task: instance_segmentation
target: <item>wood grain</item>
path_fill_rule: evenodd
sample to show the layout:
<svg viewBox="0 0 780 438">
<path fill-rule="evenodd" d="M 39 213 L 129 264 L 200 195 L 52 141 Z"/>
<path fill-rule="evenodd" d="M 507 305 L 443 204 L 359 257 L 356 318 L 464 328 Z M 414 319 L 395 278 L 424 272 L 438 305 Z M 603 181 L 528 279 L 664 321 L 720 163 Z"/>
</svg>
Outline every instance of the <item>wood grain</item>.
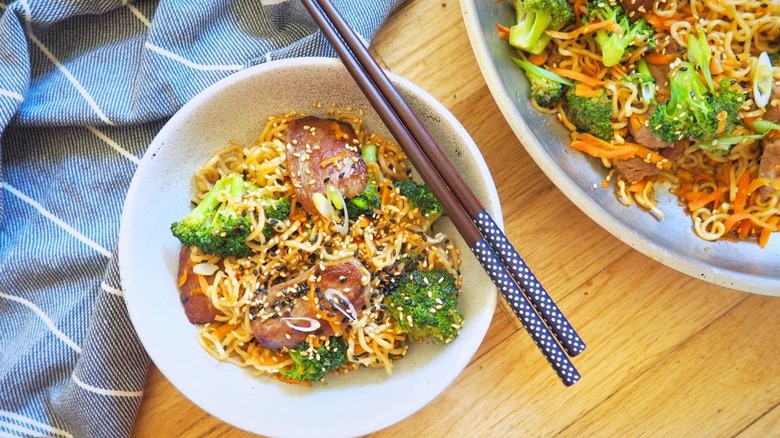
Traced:
<svg viewBox="0 0 780 438">
<path fill-rule="evenodd" d="M 624 245 L 587 217 L 552 184 L 529 157 L 500 114 L 479 71 L 464 28 L 457 1 L 410 0 L 383 27 L 372 45 L 372 53 L 384 66 L 418 84 L 447 106 L 467 129 L 481 149 L 498 188 L 508 235 L 590 347 L 574 361 L 584 378 L 572 388 L 565 388 L 556 378 L 527 335 L 499 305 L 486 338 L 468 367 L 444 393 L 416 414 L 395 425 L 371 435 L 376 438 L 403 436 L 727 436 L 750 437 L 780 436 L 780 299 L 744 294 L 687 277 L 652 260 Z M 185 437 L 240 437 L 253 436 L 217 420 L 190 403 L 152 366 L 135 429 L 134 437 L 180 436 Z"/>
</svg>

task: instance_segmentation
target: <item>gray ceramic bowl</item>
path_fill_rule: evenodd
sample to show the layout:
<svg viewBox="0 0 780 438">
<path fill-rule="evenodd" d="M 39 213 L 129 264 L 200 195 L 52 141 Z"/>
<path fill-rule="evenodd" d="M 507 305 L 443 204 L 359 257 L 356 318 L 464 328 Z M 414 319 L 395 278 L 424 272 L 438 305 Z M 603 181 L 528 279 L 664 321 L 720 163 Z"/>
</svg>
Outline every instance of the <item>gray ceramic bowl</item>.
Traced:
<svg viewBox="0 0 780 438">
<path fill-rule="evenodd" d="M 697 237 L 693 232 L 691 220 L 678 205 L 675 197 L 661 190 L 658 195 L 660 206 L 667 216 L 660 221 L 638 206 L 626 207 L 617 200 L 612 190 L 604 190 L 599 187 L 604 176 L 604 169 L 599 163 L 568 147 L 570 133 L 553 117 L 539 113 L 532 108 L 528 100 L 528 84 L 522 72 L 511 60 L 515 50 L 496 36 L 495 23 L 509 24 L 515 21 L 511 1 L 461 0 L 461 6 L 469 37 L 482 73 L 502 113 L 525 148 L 539 166 L 565 195 L 597 223 L 619 239 L 653 259 L 690 276 L 730 288 L 756 293 L 780 296 L 780 235 L 772 236 L 766 248 L 762 249 L 752 242 L 707 242 Z"/>
<path fill-rule="evenodd" d="M 254 377 L 238 366 L 216 361 L 196 344 L 196 328 L 187 322 L 177 295 L 176 280 L 178 241 L 170 235 L 169 224 L 185 216 L 190 209 L 191 183 L 194 171 L 231 139 L 247 145 L 259 134 L 267 116 L 296 110 L 323 115 L 312 104 L 319 102 L 366 109 L 365 122 L 368 129 L 389 135 L 342 65 L 333 59 L 311 58 L 277 61 L 239 72 L 213 85 L 190 101 L 166 124 L 150 146 L 132 182 L 123 213 L 119 241 L 120 270 L 129 313 L 137 334 L 156 365 L 178 390 L 203 409 L 226 422 L 255 433 L 276 436 L 353 436 L 367 434 L 392 424 L 417 411 L 444 390 L 466 366 L 483 339 L 495 309 L 497 291 L 447 219 L 443 219 L 440 230 L 449 233 L 463 252 L 463 282 L 461 307 L 466 323 L 459 337 L 447 345 L 413 345 L 404 359 L 397 362 L 393 375 L 388 376 L 383 369 L 362 369 L 344 375 L 330 376 L 325 383 L 306 387 L 281 383 L 266 376 Z M 495 218 L 502 218 L 496 189 L 480 152 L 460 123 L 425 91 L 399 77 L 390 77 Z"/>
</svg>

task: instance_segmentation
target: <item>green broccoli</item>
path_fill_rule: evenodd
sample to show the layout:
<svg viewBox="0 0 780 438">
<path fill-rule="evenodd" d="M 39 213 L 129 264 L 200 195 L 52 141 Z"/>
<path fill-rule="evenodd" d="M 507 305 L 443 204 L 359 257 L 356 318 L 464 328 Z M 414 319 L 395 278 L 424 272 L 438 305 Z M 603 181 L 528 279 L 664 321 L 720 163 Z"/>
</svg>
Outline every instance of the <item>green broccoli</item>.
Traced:
<svg viewBox="0 0 780 438">
<path fill-rule="evenodd" d="M 374 211 L 379 209 L 381 200 L 379 194 L 374 178 L 370 176 L 364 189 L 361 193 L 354 197 L 350 198 L 346 201 L 346 207 L 350 219 L 354 219 L 364 214 L 368 216 L 372 215 Z"/>
<path fill-rule="evenodd" d="M 398 322 L 396 330 L 400 333 L 408 333 L 414 340 L 428 340 L 439 343 L 447 343 L 453 340 L 458 334 L 463 323 L 463 318 L 458 308 L 458 293 L 454 276 L 445 270 L 439 270 L 428 271 L 418 270 L 404 272 L 396 282 L 396 287 L 392 289 L 385 299 L 385 303 L 388 308 L 388 313 Z"/>
<path fill-rule="evenodd" d="M 585 18 L 586 22 L 613 21 L 621 28 L 623 32 L 618 32 L 608 29 L 597 30 L 594 37 L 602 52 L 602 63 L 608 67 L 619 64 L 629 47 L 642 46 L 651 51 L 655 48 L 654 31 L 648 22 L 642 17 L 632 23 L 619 2 L 612 2 L 604 0 L 588 0 L 588 13 Z"/>
<path fill-rule="evenodd" d="M 531 96 L 538 105 L 545 108 L 553 108 L 560 99 L 564 92 L 567 85 L 572 85 L 571 82 L 541 67 L 537 66 L 526 60 L 519 59 L 513 57 L 512 60 L 520 67 L 524 70 L 531 86 Z"/>
<path fill-rule="evenodd" d="M 721 123 L 723 128 L 722 133 L 728 133 L 736 122 L 738 113 L 744 97 L 738 92 L 729 87 L 729 82 L 725 79 L 719 84 L 720 88 L 717 94 L 710 93 L 691 63 L 682 63 L 670 74 L 670 100 L 665 104 L 657 106 L 650 118 L 649 125 L 652 132 L 659 138 L 668 142 L 674 142 L 686 138 L 697 140 L 705 140 L 712 139 L 718 136 Z"/>
<path fill-rule="evenodd" d="M 712 56 L 710 46 L 702 28 L 700 28 L 697 37 L 692 34 L 688 34 L 687 45 L 687 55 L 688 61 L 692 63 L 696 68 L 702 72 L 710 92 L 714 93 L 715 89 L 710 67 L 710 63 Z"/>
<path fill-rule="evenodd" d="M 171 225 L 171 232 L 186 246 L 195 246 L 201 249 L 204 253 L 216 255 L 222 257 L 243 257 L 251 254 L 251 249 L 247 246 L 245 241 L 251 230 L 251 222 L 244 211 L 236 211 L 227 203 L 219 202 L 218 193 L 224 190 L 228 192 L 231 198 L 241 198 L 246 190 L 243 178 L 235 173 L 220 178 L 197 206 L 182 220 Z"/>
<path fill-rule="evenodd" d="M 266 223 L 263 228 L 263 234 L 266 240 L 268 239 L 277 232 L 275 226 L 281 221 L 287 219 L 290 213 L 291 203 L 288 198 L 272 199 L 271 197 L 262 199 L 261 203 L 263 207 Z"/>
<path fill-rule="evenodd" d="M 613 130 L 611 125 L 612 109 L 612 104 L 606 92 L 603 88 L 597 90 L 593 90 L 581 84 L 569 88 L 565 95 L 567 103 L 567 109 L 566 114 L 571 122 L 581 131 L 590 133 L 606 141 L 612 140 L 613 136 Z M 590 91 L 585 96 L 578 94 L 580 88 Z"/>
<path fill-rule="evenodd" d="M 640 59 L 637 63 L 636 70 L 635 72 L 622 78 L 621 80 L 634 83 L 640 86 L 640 100 L 644 103 L 648 105 L 655 102 L 655 80 L 650 71 L 647 63 L 644 59 Z"/>
<path fill-rule="evenodd" d="M 545 49 L 551 38 L 544 32 L 550 30 L 559 30 L 569 23 L 574 17 L 573 9 L 566 0 L 513 0 L 517 20 L 517 24 L 510 28 L 508 40 L 512 46 L 534 54 L 539 54 Z"/>
<path fill-rule="evenodd" d="M 394 187 L 397 188 L 402 196 L 406 197 L 413 206 L 418 208 L 423 215 L 428 219 L 429 223 L 433 223 L 437 219 L 444 214 L 444 209 L 429 187 L 423 184 L 419 184 L 411 180 L 400 180 L 393 183 Z"/>
<path fill-rule="evenodd" d="M 319 347 L 314 347 L 305 342 L 301 344 L 289 353 L 291 358 L 295 363 L 288 369 L 283 372 L 283 376 L 287 379 L 305 382 L 317 382 L 322 381 L 326 374 L 335 370 L 347 362 L 347 347 L 343 340 L 339 337 L 332 336 Z"/>
</svg>

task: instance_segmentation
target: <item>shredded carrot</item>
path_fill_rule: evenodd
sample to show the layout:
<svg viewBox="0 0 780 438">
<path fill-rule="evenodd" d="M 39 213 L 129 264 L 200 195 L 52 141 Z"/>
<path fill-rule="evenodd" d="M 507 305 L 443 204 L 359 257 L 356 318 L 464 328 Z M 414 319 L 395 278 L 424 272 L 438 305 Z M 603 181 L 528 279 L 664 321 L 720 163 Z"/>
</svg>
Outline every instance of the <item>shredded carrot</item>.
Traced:
<svg viewBox="0 0 780 438">
<path fill-rule="evenodd" d="M 648 64 L 657 65 L 667 65 L 671 63 L 680 57 L 680 53 L 675 53 L 673 52 L 664 54 L 656 52 L 652 52 L 645 55 L 644 59 Z"/>
<path fill-rule="evenodd" d="M 713 209 L 720 204 L 725 190 L 722 186 L 709 194 L 701 192 L 690 192 L 684 197 L 689 200 L 688 205 L 689 210 L 692 212 L 712 203 L 713 205 Z"/>
<path fill-rule="evenodd" d="M 724 225 L 726 228 L 726 232 L 729 232 L 735 225 L 743 220 L 749 220 L 758 226 L 764 228 L 768 228 L 775 232 L 776 227 L 767 222 L 763 221 L 748 213 L 741 213 L 732 215 L 724 221 Z"/>
<path fill-rule="evenodd" d="M 508 40 L 510 31 L 510 28 L 506 26 L 496 23 L 496 27 L 499 39 Z"/>
<path fill-rule="evenodd" d="M 283 375 L 276 373 L 275 377 L 281 381 L 287 383 L 300 384 L 308 386 L 310 385 L 310 381 L 291 379 L 283 376 Z"/>
<path fill-rule="evenodd" d="M 620 26 L 616 24 L 614 20 L 606 20 L 587 24 L 569 32 L 564 32 L 548 30 L 547 29 L 546 34 L 555 39 L 569 40 L 578 38 L 579 36 L 589 34 L 602 29 L 606 29 L 616 33 L 621 33 L 622 35 L 623 30 Z"/>
<path fill-rule="evenodd" d="M 662 156 L 655 152 L 639 144 L 629 142 L 622 144 L 615 144 L 603 140 L 590 134 L 574 133 L 573 140 L 570 146 L 574 149 L 598 158 L 619 159 L 628 159 L 634 157 L 639 157 L 649 162 L 656 164 L 660 163 L 663 168 L 669 168 L 672 164 Z"/>
<path fill-rule="evenodd" d="M 596 88 L 602 85 L 603 83 L 602 81 L 588 75 L 568 69 L 559 68 L 555 68 L 551 70 L 560 76 L 580 82 L 587 85 L 592 88 Z"/>
<path fill-rule="evenodd" d="M 347 151 L 342 151 L 337 154 L 337 155 L 324 159 L 320 162 L 320 167 L 323 168 L 332 163 L 342 162 L 341 161 L 348 156 Z"/>
<path fill-rule="evenodd" d="M 386 205 L 389 201 L 391 192 L 393 189 L 391 186 L 387 185 L 383 185 L 381 189 L 381 196 L 380 205 Z"/>
<path fill-rule="evenodd" d="M 738 229 L 738 236 L 740 240 L 744 240 L 748 235 L 752 229 L 753 228 L 751 222 L 748 220 L 743 220 L 740 225 Z"/>
<path fill-rule="evenodd" d="M 531 55 L 528 57 L 528 61 L 537 66 L 541 66 L 542 65 L 547 61 L 548 57 L 548 53 L 547 51 L 543 51 L 542 53 L 535 55 Z"/>
<path fill-rule="evenodd" d="M 748 190 L 751 177 L 749 172 L 745 171 L 747 172 L 743 172 L 737 184 L 736 189 L 736 193 L 733 204 L 733 209 L 735 213 L 743 213 L 747 199 L 750 190 Z"/>
<path fill-rule="evenodd" d="M 236 325 L 228 324 L 223 324 L 223 325 L 213 331 L 212 334 L 219 339 L 223 339 L 226 335 L 232 331 L 237 327 Z"/>
<path fill-rule="evenodd" d="M 633 193 L 637 193 L 642 192 L 645 188 L 648 182 L 648 181 L 644 180 L 633 183 L 629 186 L 627 190 Z"/>
<path fill-rule="evenodd" d="M 777 225 L 780 220 L 780 216 L 771 216 L 767 221 L 768 224 L 773 226 L 773 228 L 762 228 L 758 239 L 758 243 L 761 248 L 764 248 L 767 244 L 770 236 L 773 231 L 777 229 Z"/>
<path fill-rule="evenodd" d="M 598 97 L 600 94 L 600 90 L 596 90 L 582 83 L 576 84 L 574 92 L 577 96 L 590 98 L 594 97 Z"/>
<path fill-rule="evenodd" d="M 644 13 L 643 16 L 652 27 L 657 31 L 663 30 L 668 32 L 676 22 L 684 21 L 692 24 L 696 22 L 696 18 L 692 16 L 684 18 L 679 14 L 675 14 L 669 17 L 663 17 L 650 13 Z"/>
</svg>

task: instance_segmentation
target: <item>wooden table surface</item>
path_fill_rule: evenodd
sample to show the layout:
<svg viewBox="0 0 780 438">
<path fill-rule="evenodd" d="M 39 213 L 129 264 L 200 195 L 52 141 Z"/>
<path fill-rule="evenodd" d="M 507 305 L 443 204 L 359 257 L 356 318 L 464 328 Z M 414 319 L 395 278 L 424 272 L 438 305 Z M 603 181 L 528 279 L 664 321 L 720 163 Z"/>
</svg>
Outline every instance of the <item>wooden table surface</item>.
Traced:
<svg viewBox="0 0 780 438">
<path fill-rule="evenodd" d="M 637 252 L 613 237 L 571 203 L 536 166 L 502 117 L 482 77 L 469 44 L 459 6 L 456 0 L 412 0 L 399 9 L 381 30 L 372 44 L 373 52 L 384 66 L 416 83 L 440 100 L 462 123 L 479 146 L 494 177 L 502 203 L 507 234 L 589 346 L 574 362 L 584 378 L 570 389 L 563 386 L 514 317 L 498 306 L 485 340 L 467 368 L 443 394 L 417 413 L 371 437 L 421 436 L 565 436 L 728 436 L 753 437 L 780 436 L 780 299 L 741 293 L 685 276 Z M 135 437 L 238 437 L 253 436 L 206 414 L 183 396 L 152 366 L 135 429 Z"/>
</svg>

